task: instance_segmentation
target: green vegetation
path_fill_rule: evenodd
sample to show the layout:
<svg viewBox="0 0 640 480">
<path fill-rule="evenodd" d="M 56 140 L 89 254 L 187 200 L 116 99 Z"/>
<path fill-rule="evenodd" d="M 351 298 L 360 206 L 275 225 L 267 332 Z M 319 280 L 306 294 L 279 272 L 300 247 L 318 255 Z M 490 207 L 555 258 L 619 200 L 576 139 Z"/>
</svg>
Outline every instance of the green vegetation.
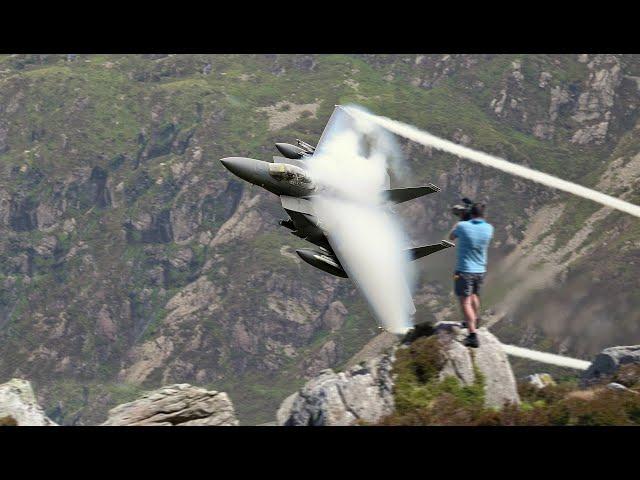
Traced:
<svg viewBox="0 0 640 480">
<path fill-rule="evenodd" d="M 463 387 L 456 377 L 439 378 L 438 374 L 444 365 L 441 341 L 437 336 L 427 336 L 413 341 L 407 349 L 399 349 L 394 367 L 396 377 L 394 395 L 397 411 L 380 421 L 380 425 L 442 425 L 497 426 L 527 425 L 531 426 L 608 425 L 640 425 L 640 365 L 626 365 L 611 379 L 628 387 L 630 391 L 612 391 L 601 385 L 579 390 L 576 380 L 572 378 L 540 389 L 526 382 L 518 383 L 518 389 L 521 400 L 521 405 L 506 404 L 502 409 L 492 409 L 484 407 L 484 381 L 479 370 L 475 367 L 476 381 L 472 386 Z"/>
<path fill-rule="evenodd" d="M 452 407 L 467 410 L 481 409 L 484 401 L 484 379 L 479 369 L 475 368 L 475 383 L 464 387 L 457 378 L 450 376 L 440 379 L 438 374 L 444 366 L 446 360 L 443 353 L 442 339 L 436 335 L 421 337 L 415 340 L 405 349 L 397 350 L 393 373 L 396 377 L 394 391 L 396 412 L 382 421 L 383 425 L 439 424 L 440 421 L 446 422 L 455 421 L 456 416 L 449 418 L 442 410 L 443 405 L 449 405 L 445 412 L 450 412 Z"/>
<path fill-rule="evenodd" d="M 624 122 L 614 123 L 605 145 L 576 145 L 569 140 L 577 127 L 570 104 L 559 111 L 553 138 L 540 139 L 532 134 L 534 124 L 549 117 L 550 90 L 538 86 L 542 70 L 551 73 L 550 85 L 581 93 L 590 70 L 573 55 L 483 55 L 468 63 L 463 57 L 445 61 L 436 55 L 423 65 L 415 55 L 197 55 L 0 55 L 0 206 L 4 222 L 0 229 L 0 381 L 18 373 L 37 383 L 50 409 L 60 400 L 66 405 L 63 422 L 73 421 L 68 412 L 80 412 L 80 422 L 103 415 L 106 404 L 92 400 L 84 407 L 81 385 L 117 385 L 118 375 L 135 361 L 135 349 L 162 336 L 174 342 L 172 352 L 143 384 L 151 389 L 166 381 L 218 384 L 230 392 L 243 423 L 269 421 L 279 402 L 301 384 L 306 374 L 303 364 L 331 341 L 337 345 L 331 368 L 341 367 L 379 331 L 363 300 L 344 282 L 333 289 L 324 274 L 296 261 L 294 249 L 309 245 L 276 226 L 283 214 L 277 201 L 255 188 L 229 183 L 230 176 L 216 160 L 231 154 L 267 159 L 276 153 L 269 144 L 299 138 L 315 144 L 335 104 L 355 103 L 447 138 L 465 134 L 473 147 L 588 185 L 595 185 L 612 160 L 634 156 L 640 145 L 634 128 L 635 114 L 626 112 Z M 415 244 L 442 238 L 451 221 L 445 208 L 460 195 L 477 191 L 489 201 L 491 219 L 497 226 L 497 240 L 520 239 L 530 213 L 550 201 L 568 201 L 546 190 L 438 152 L 414 149 L 410 156 L 411 182 L 437 182 L 444 191 L 427 199 L 425 227 L 416 233 Z M 598 246 L 569 272 L 567 294 L 587 288 L 575 278 L 592 274 L 604 280 L 589 296 L 620 307 L 624 319 L 619 338 L 629 338 L 640 299 L 624 293 L 637 276 L 637 225 L 614 213 L 603 220 L 585 242 Z M 421 262 L 420 285 L 430 284 L 429 307 L 418 305 L 418 316 L 428 318 L 450 306 L 452 251 Z M 446 380 L 438 384 L 406 374 L 406 401 L 430 404 L 449 394 L 465 405 L 479 393 Z M 167 302 L 203 275 L 213 283 L 215 292 L 210 302 L 167 326 Z M 581 200 L 569 200 L 563 216 L 551 230 L 557 248 L 564 247 L 598 207 Z M 258 221 L 241 227 L 250 233 L 214 246 L 209 243 L 239 205 L 258 194 Z M 521 105 L 527 115 L 498 116 L 491 106 L 511 80 L 515 61 L 520 62 L 523 80 Z M 348 312 L 341 327 L 332 332 L 321 322 L 322 301 L 342 300 Z M 318 106 L 315 115 L 307 112 L 276 131 L 268 129 L 271 111 L 285 116 L 294 110 L 281 102 Z M 515 282 L 506 276 L 488 287 L 485 306 L 492 306 L 508 296 Z M 255 345 L 244 351 L 237 345 L 243 335 L 233 328 L 242 321 Z M 295 356 L 279 351 L 265 355 L 267 341 L 290 344 Z M 285 312 L 308 316 L 309 325 L 287 324 Z M 267 299 L 281 294 L 292 301 L 277 312 Z M 624 67 L 637 76 L 640 63 L 632 55 L 624 58 Z M 522 335 L 522 324 L 503 324 L 512 339 Z M 497 260 L 508 250 L 504 243 L 495 252 Z M 638 202 L 640 194 L 630 191 L 628 199 Z M 317 305 L 302 308 L 323 294 Z M 558 346 L 561 338 L 551 338 L 549 345 Z"/>
</svg>

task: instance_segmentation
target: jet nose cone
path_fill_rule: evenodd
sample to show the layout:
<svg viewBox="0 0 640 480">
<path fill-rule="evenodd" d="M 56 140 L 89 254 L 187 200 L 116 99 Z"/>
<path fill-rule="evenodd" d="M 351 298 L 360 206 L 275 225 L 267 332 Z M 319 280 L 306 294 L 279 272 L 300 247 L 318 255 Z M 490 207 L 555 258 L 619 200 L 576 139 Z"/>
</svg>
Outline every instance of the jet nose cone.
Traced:
<svg viewBox="0 0 640 480">
<path fill-rule="evenodd" d="M 228 157 L 220 160 L 223 166 L 235 175 L 241 178 L 246 180 L 250 180 L 251 173 L 255 168 L 255 164 L 257 161 L 249 158 L 237 157 Z"/>
<path fill-rule="evenodd" d="M 224 167 L 231 171 L 233 171 L 234 165 L 237 165 L 237 157 L 228 157 L 220 160 L 220 161 Z"/>
</svg>

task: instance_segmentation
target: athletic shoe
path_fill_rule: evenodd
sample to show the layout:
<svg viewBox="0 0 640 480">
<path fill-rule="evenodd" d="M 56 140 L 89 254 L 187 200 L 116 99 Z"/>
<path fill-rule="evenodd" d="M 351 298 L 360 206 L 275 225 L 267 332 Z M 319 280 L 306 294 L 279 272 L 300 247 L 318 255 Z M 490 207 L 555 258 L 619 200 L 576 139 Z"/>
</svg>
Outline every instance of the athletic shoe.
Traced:
<svg viewBox="0 0 640 480">
<path fill-rule="evenodd" d="M 470 333 L 465 339 L 463 343 L 465 346 L 473 348 L 478 348 L 479 346 L 479 342 L 476 333 Z"/>
</svg>

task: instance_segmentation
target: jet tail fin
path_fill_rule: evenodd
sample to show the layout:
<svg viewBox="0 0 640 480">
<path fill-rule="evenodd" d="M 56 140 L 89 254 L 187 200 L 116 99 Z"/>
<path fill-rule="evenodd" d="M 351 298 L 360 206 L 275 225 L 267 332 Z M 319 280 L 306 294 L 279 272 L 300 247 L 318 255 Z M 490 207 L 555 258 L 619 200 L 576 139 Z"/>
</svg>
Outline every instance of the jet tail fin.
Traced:
<svg viewBox="0 0 640 480">
<path fill-rule="evenodd" d="M 400 188 L 385 190 L 383 194 L 389 202 L 396 204 L 402 203 L 422 196 L 440 191 L 440 188 L 433 184 L 429 184 L 424 186 L 404 188 Z"/>
<path fill-rule="evenodd" d="M 440 243 L 436 244 L 427 245 L 419 247 L 408 249 L 406 251 L 409 255 L 411 261 L 416 260 L 423 257 L 434 253 L 447 248 L 454 247 L 454 244 L 443 239 Z"/>
</svg>

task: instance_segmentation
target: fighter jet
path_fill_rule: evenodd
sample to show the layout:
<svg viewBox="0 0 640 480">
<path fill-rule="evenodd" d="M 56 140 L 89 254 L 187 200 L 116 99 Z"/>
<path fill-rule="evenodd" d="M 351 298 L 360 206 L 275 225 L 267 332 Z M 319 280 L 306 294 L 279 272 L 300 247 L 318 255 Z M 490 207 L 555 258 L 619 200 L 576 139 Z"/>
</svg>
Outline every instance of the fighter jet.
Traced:
<svg viewBox="0 0 640 480">
<path fill-rule="evenodd" d="M 334 276 L 345 278 L 350 277 L 349 271 L 344 268 L 331 242 L 332 234 L 320 223 L 313 210 L 312 199 L 324 186 L 316 184 L 309 174 L 306 162 L 315 154 L 320 151 L 340 107 L 337 105 L 316 147 L 296 138 L 296 145 L 276 142 L 275 146 L 282 156 L 274 156 L 271 162 L 241 157 L 228 157 L 220 160 L 224 167 L 238 177 L 250 183 L 257 185 L 278 196 L 288 218 L 280 221 L 280 225 L 290 230 L 292 234 L 313 244 L 316 248 L 297 249 L 296 253 L 308 264 Z M 422 196 L 440 191 L 440 188 L 430 183 L 423 186 L 389 189 L 390 181 L 387 174 L 386 190 L 382 192 L 383 199 L 390 205 L 402 203 Z M 439 243 L 406 249 L 407 256 L 412 261 L 453 246 L 450 242 L 443 240 Z"/>
</svg>

